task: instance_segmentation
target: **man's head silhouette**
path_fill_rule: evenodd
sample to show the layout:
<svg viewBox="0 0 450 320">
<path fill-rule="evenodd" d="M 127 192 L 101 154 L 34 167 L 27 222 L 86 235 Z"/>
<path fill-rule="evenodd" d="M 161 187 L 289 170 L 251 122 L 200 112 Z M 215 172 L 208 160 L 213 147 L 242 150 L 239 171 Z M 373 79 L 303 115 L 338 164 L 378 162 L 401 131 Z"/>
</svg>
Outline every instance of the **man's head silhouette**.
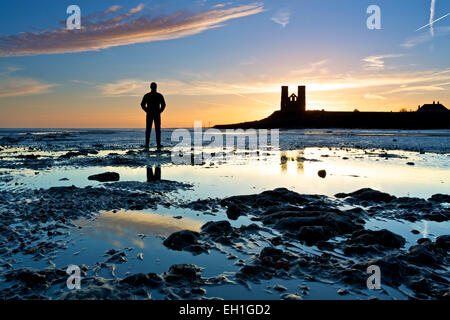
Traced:
<svg viewBox="0 0 450 320">
<path fill-rule="evenodd" d="M 150 86 L 150 87 L 152 91 L 156 91 L 157 89 L 157 84 L 154 82 L 152 82 Z"/>
</svg>

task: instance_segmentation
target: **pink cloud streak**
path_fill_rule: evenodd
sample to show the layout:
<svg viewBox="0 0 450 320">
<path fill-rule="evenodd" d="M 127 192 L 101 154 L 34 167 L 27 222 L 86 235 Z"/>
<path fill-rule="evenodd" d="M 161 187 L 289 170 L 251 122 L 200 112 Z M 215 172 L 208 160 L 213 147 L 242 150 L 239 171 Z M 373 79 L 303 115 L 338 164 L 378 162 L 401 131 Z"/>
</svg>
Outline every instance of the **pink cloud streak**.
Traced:
<svg viewBox="0 0 450 320">
<path fill-rule="evenodd" d="M 258 3 L 225 8 L 216 8 L 196 14 L 192 14 L 182 11 L 167 16 L 151 17 L 147 14 L 142 14 L 143 6 L 141 5 L 122 14 L 107 18 L 106 17 L 117 12 L 120 8 L 116 6 L 112 7 L 101 13 L 91 15 L 82 19 L 82 30 L 74 30 L 58 29 L 38 32 L 26 32 L 15 35 L 4 36 L 0 37 L 0 57 L 15 56 L 24 56 L 46 54 L 54 54 L 89 51 L 95 51 L 112 47 L 163 40 L 175 39 L 200 33 L 210 29 L 220 27 L 226 21 L 256 14 L 263 11 L 263 5 Z"/>
</svg>

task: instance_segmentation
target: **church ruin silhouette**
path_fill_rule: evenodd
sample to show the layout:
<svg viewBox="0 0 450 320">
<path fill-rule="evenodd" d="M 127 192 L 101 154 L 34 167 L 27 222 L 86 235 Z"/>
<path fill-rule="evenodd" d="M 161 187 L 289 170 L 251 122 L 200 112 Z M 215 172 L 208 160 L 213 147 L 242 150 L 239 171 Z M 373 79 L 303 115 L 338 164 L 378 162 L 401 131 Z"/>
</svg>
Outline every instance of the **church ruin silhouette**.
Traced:
<svg viewBox="0 0 450 320">
<path fill-rule="evenodd" d="M 298 86 L 298 95 L 293 94 L 289 96 L 289 86 L 281 86 L 281 112 L 285 113 L 286 112 L 306 112 L 306 86 Z"/>
<path fill-rule="evenodd" d="M 276 110 L 268 117 L 261 120 L 226 125 L 217 125 L 213 128 L 222 129 L 234 129 L 241 128 L 245 129 L 254 128 L 264 129 L 273 128 L 299 129 L 306 128 L 333 128 L 378 129 L 450 129 L 450 111 L 440 103 L 426 104 L 421 107 L 415 112 L 379 112 L 373 111 L 363 112 L 312 110 L 306 111 L 306 86 L 302 85 L 298 87 L 297 94 L 293 94 L 289 95 L 289 86 L 281 86 L 281 97 L 280 110 Z"/>
</svg>

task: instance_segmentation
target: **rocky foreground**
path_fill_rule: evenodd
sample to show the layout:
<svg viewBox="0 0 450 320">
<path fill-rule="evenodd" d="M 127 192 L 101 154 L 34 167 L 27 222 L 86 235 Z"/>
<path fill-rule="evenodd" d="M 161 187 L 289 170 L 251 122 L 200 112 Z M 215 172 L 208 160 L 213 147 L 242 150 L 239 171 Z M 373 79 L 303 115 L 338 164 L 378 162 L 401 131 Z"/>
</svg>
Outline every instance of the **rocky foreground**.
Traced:
<svg viewBox="0 0 450 320">
<path fill-rule="evenodd" d="M 442 222 L 450 220 L 450 212 L 447 205 L 450 201 L 450 195 L 437 194 L 428 199 L 397 197 L 370 189 L 363 189 L 347 194 L 337 194 L 334 198 L 318 195 L 303 195 L 283 188 L 252 195 L 238 196 L 221 199 L 205 199 L 192 202 L 167 200 L 169 194 L 192 186 L 170 181 L 162 181 L 151 184 L 132 182 L 116 182 L 97 187 L 62 187 L 16 192 L 0 191 L 0 276 L 4 285 L 0 291 L 0 299 L 149 299 L 155 291 L 165 299 L 210 299 L 207 287 L 231 284 L 248 286 L 252 283 L 260 283 L 270 279 L 302 279 L 340 285 L 355 292 L 365 292 L 368 266 L 377 265 L 381 269 L 383 285 L 405 291 L 405 295 L 421 299 L 450 299 L 449 264 L 450 235 L 439 236 L 433 241 L 427 238 L 419 239 L 415 245 L 405 249 L 406 239 L 388 230 L 367 230 L 364 223 L 371 217 L 413 221 L 425 220 Z M 190 252 L 194 255 L 210 254 L 213 249 L 223 253 L 239 267 L 237 272 L 226 271 L 214 277 L 202 277 L 203 267 L 192 264 L 174 264 L 164 273 L 139 273 L 120 278 L 114 274 L 114 264 L 127 263 L 129 252 L 125 249 L 110 249 L 95 266 L 82 265 L 83 286 L 81 290 L 68 291 L 66 287 L 67 275 L 64 268 L 50 267 L 44 269 L 14 268 L 14 255 L 21 254 L 50 261 L 61 250 L 65 250 L 67 243 L 60 237 L 71 232 L 73 220 L 83 216 L 89 218 L 102 210 L 139 210 L 156 208 L 156 205 L 187 208 L 206 214 L 226 214 L 221 221 L 211 221 L 204 224 L 199 232 L 188 230 L 176 231 L 160 242 L 170 250 Z M 228 248 L 242 253 L 257 240 L 268 244 L 247 259 L 241 259 L 229 253 Z M 299 299 L 308 294 L 309 288 L 304 287 L 295 292 L 289 292 L 281 285 L 273 288 L 285 299 Z M 253 223 L 236 228 L 229 222 L 246 215 Z M 98 272 L 106 268 L 113 270 L 110 278 L 99 277 Z M 311 253 L 301 248 L 317 247 L 320 254 Z M 339 293 L 345 295 L 346 288 Z"/>
</svg>

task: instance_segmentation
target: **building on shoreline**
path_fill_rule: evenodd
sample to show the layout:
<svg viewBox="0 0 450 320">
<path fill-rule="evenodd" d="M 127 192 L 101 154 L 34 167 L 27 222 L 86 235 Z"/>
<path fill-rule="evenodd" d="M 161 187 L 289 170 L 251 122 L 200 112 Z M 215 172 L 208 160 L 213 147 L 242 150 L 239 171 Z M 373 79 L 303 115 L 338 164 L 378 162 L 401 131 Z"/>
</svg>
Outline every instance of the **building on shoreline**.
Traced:
<svg viewBox="0 0 450 320">
<path fill-rule="evenodd" d="M 275 111 L 268 117 L 261 120 L 234 124 L 222 125 L 216 125 L 215 128 L 222 129 L 233 129 L 240 128 L 244 129 L 255 128 L 287 128 L 291 129 L 314 128 L 348 128 L 381 129 L 450 129 L 450 111 L 440 103 L 426 104 L 418 108 L 417 112 L 364 112 L 342 111 L 306 111 L 306 86 L 298 86 L 298 94 L 293 94 L 289 96 L 289 90 L 288 86 L 281 86 L 281 97 L 280 110 Z"/>
<path fill-rule="evenodd" d="M 417 112 L 449 112 L 449 110 L 443 105 L 438 101 L 436 104 L 434 100 L 433 103 L 434 104 L 424 104 L 423 106 L 419 106 Z"/>
</svg>

